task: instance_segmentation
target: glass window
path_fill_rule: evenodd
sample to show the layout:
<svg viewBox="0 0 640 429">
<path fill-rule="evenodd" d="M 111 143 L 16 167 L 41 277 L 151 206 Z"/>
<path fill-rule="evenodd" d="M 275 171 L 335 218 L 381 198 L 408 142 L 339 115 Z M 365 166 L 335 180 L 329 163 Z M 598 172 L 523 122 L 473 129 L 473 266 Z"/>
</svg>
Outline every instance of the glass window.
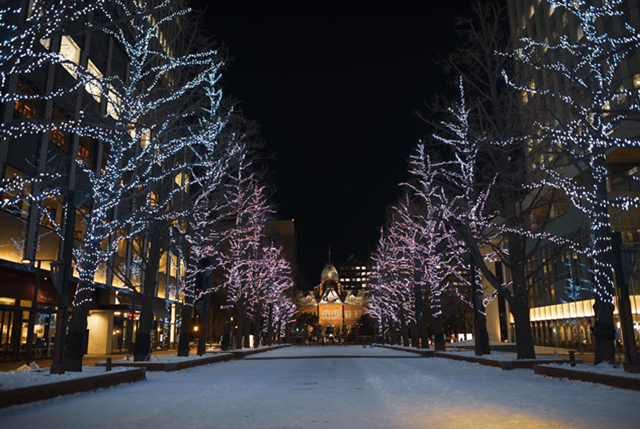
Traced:
<svg viewBox="0 0 640 429">
<path fill-rule="evenodd" d="M 90 60 L 88 60 L 87 68 L 89 73 L 94 76 L 96 80 L 92 80 L 85 85 L 85 90 L 94 98 L 97 103 L 100 103 L 101 97 L 101 88 L 99 80 L 102 78 L 102 73 L 94 63 Z"/>
<path fill-rule="evenodd" d="M 88 137 L 84 136 L 80 137 L 78 147 L 78 157 L 85 165 L 90 166 L 93 164 L 94 158 L 94 149 L 92 139 Z"/>
<path fill-rule="evenodd" d="M 39 100 L 31 99 L 23 100 L 16 100 L 14 103 L 14 112 L 19 116 L 25 118 L 32 118 L 38 116 L 40 103 Z M 37 95 L 36 91 L 26 83 L 22 81 L 18 81 L 17 92 L 22 95 L 29 96 L 33 96 Z"/>
<path fill-rule="evenodd" d="M 3 194 L 3 200 L 5 204 L 22 194 L 25 195 L 30 193 L 31 189 L 29 183 L 25 183 L 21 185 L 17 185 L 10 191 L 5 191 Z M 5 209 L 13 214 L 26 218 L 28 217 L 29 206 L 27 201 L 23 200 L 16 200 L 16 204 L 4 207 Z M 5 179 L 20 178 L 27 178 L 24 174 L 9 166 L 6 166 Z"/>
<path fill-rule="evenodd" d="M 69 134 L 60 127 L 56 127 L 54 126 L 51 130 L 49 134 L 49 141 L 53 143 L 57 146 L 66 151 L 68 151 L 69 147 Z M 66 116 L 58 109 L 54 108 L 52 112 L 52 119 L 54 123 L 62 123 L 66 121 Z"/>
<path fill-rule="evenodd" d="M 61 41 L 60 53 L 63 57 L 69 61 L 62 64 L 65 69 L 75 78 L 77 79 L 77 73 L 76 69 L 80 62 L 80 48 L 73 39 L 69 36 L 62 36 Z M 74 64 L 70 64 L 70 62 Z"/>
</svg>

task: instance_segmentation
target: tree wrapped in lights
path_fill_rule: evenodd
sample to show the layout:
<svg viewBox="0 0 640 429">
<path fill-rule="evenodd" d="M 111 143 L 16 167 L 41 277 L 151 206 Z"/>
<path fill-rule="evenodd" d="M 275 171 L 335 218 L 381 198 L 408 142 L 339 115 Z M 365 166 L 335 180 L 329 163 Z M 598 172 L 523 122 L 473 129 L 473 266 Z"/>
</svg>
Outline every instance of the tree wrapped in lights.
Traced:
<svg viewBox="0 0 640 429">
<path fill-rule="evenodd" d="M 595 363 L 606 361 L 613 362 L 615 358 L 613 312 L 614 288 L 611 263 L 610 211 L 637 208 L 640 202 L 639 197 L 632 193 L 608 194 L 607 179 L 611 177 L 607 167 L 607 155 L 616 149 L 626 147 L 638 147 L 637 132 L 631 125 L 638 112 L 638 93 L 627 70 L 627 61 L 640 48 L 640 33 L 627 22 L 621 8 L 623 0 L 608 0 L 596 3 L 584 0 L 549 0 L 548 4 L 555 14 L 563 15 L 576 25 L 570 28 L 571 34 L 563 34 L 550 42 L 523 38 L 511 56 L 522 65 L 519 81 L 508 78 L 513 87 L 527 95 L 530 104 L 542 109 L 540 118 L 533 122 L 540 134 L 540 141 L 548 142 L 549 150 L 541 152 L 540 162 L 535 165 L 548 176 L 532 186 L 561 190 L 571 202 L 573 206 L 588 217 L 590 238 L 588 245 L 577 243 L 574 251 L 586 254 L 592 262 L 591 272 L 593 279 L 596 351 Z M 638 182 L 637 176 L 628 176 L 632 191 Z M 546 82 L 560 82 L 557 87 L 544 86 L 542 76 Z M 550 166 L 547 161 L 552 157 L 558 160 L 558 165 Z"/>
<path fill-rule="evenodd" d="M 216 50 L 193 51 L 194 44 L 200 49 L 199 40 L 195 34 L 180 33 L 178 21 L 186 19 L 189 10 L 176 3 L 163 1 L 153 5 L 145 1 L 133 2 L 117 2 L 118 8 L 102 5 L 99 9 L 105 23 L 116 23 L 98 28 L 122 46 L 129 64 L 129 73 L 126 79 L 119 75 L 97 76 L 90 89 L 91 95 L 99 94 L 105 108 L 100 115 L 93 114 L 90 105 L 85 110 L 86 114 L 74 123 L 70 131 L 98 140 L 108 151 L 107 159 L 103 160 L 104 170 L 97 173 L 79 161 L 79 166 L 88 179 L 91 196 L 91 209 L 86 219 L 87 227 L 83 248 L 78 253 L 76 264 L 80 280 L 74 299 L 74 309 L 69 327 L 65 366 L 71 370 L 81 370 L 81 366 L 88 311 L 94 286 L 95 274 L 102 262 L 108 261 L 113 245 L 106 252 L 101 245 L 104 239 L 115 236 L 125 228 L 126 234 L 119 234 L 124 239 L 143 233 L 145 222 L 136 222 L 141 212 L 129 209 L 134 202 L 143 199 L 147 213 L 142 217 L 148 220 L 149 210 L 158 213 L 184 193 L 187 185 L 188 167 L 182 160 L 200 141 L 192 135 L 202 104 L 202 88 L 223 64 Z M 178 185 L 162 195 L 151 191 L 171 180 Z M 169 46 L 164 35 L 174 32 L 176 42 Z"/>
<path fill-rule="evenodd" d="M 461 34 L 466 41 L 449 57 L 442 61 L 446 68 L 459 74 L 460 99 L 445 109 L 441 104 L 435 107 L 435 112 L 447 117 L 440 122 L 430 121 L 436 130 L 434 139 L 451 147 L 453 161 L 443 168 L 445 179 L 441 182 L 451 203 L 446 206 L 450 208 L 451 224 L 462 239 L 485 280 L 509 303 L 509 309 L 515 320 L 518 357 L 522 359 L 535 357 L 529 314 L 529 295 L 546 265 L 538 255 L 544 250 L 552 259 L 564 255 L 572 244 L 571 239 L 575 232 L 564 238 L 552 233 L 548 228 L 555 217 L 561 215 L 567 206 L 560 191 L 547 188 L 531 189 L 528 184 L 545 176 L 542 172 L 531 172 L 530 163 L 534 156 L 529 143 L 534 139 L 527 127 L 532 111 L 518 102 L 520 94 L 505 84 L 502 71 L 513 69 L 512 59 L 495 53 L 509 46 L 508 37 L 502 32 L 500 23 L 505 11 L 495 1 L 487 4 L 473 4 L 474 17 L 461 19 Z M 508 278 L 499 278 L 491 268 L 497 262 L 505 267 Z M 538 150 L 547 150 L 550 146 L 539 144 Z"/>
<path fill-rule="evenodd" d="M 253 321 L 255 328 L 255 339 L 256 345 L 262 333 L 261 324 L 266 320 L 267 341 L 271 343 L 272 339 L 270 333 L 285 319 L 285 326 L 290 320 L 290 315 L 283 319 L 282 310 L 286 307 L 282 307 L 281 301 L 286 298 L 286 293 L 293 285 L 290 264 L 282 256 L 282 248 L 270 244 L 262 247 L 260 254 L 254 265 L 253 275 L 254 291 L 249 298 L 247 309 L 248 315 L 253 315 Z"/>
<path fill-rule="evenodd" d="M 184 272 L 186 279 L 177 274 L 176 282 L 183 280 L 183 284 L 172 291 L 165 290 L 166 297 L 177 301 L 180 291 L 184 292 L 182 329 L 189 333 L 193 303 L 205 293 L 195 294 L 196 278 L 209 269 L 209 264 L 202 262 L 207 258 L 206 247 L 216 245 L 207 240 L 211 235 L 211 228 L 219 221 L 216 206 L 220 204 L 220 185 L 228 168 L 229 161 L 236 151 L 241 150 L 235 138 L 237 132 L 235 122 L 229 120 L 233 110 L 222 106 L 222 92 L 219 88 L 220 74 L 211 71 L 204 89 L 210 106 L 202 109 L 202 116 L 189 133 L 192 140 L 188 152 L 180 155 L 183 171 L 177 176 L 186 178 L 186 183 L 167 180 L 153 187 L 152 195 L 171 195 L 171 200 L 163 204 L 152 200 L 148 206 L 144 197 L 135 205 L 136 209 L 127 220 L 127 230 L 138 230 L 137 225 L 143 224 L 145 233 L 131 239 L 147 244 L 135 246 L 140 267 L 144 271 L 142 292 L 142 306 L 136 344 L 135 360 L 144 360 L 150 352 L 153 306 L 161 255 L 170 254 L 171 269 L 175 272 Z M 188 355 L 188 335 L 185 342 L 182 337 L 178 355 Z M 182 193 L 173 192 L 175 188 L 182 189 Z"/>
<path fill-rule="evenodd" d="M 245 320 L 247 301 L 253 290 L 251 275 L 260 252 L 260 242 L 263 237 L 263 228 L 271 211 L 266 199 L 264 184 L 260 184 L 257 173 L 251 170 L 253 161 L 249 154 L 241 152 L 237 157 L 231 174 L 227 176 L 228 182 L 223 185 L 223 202 L 220 207 L 222 222 L 219 239 L 220 245 L 215 254 L 216 265 L 223 269 L 225 278 L 223 287 L 227 295 L 227 302 L 225 314 L 225 327 L 223 337 L 223 348 L 227 349 L 230 345 L 232 312 L 235 306 L 238 316 L 237 322 L 238 332 L 243 332 Z M 241 335 L 236 335 L 237 347 L 241 347 Z"/>
<path fill-rule="evenodd" d="M 426 295 L 421 305 L 431 316 L 436 350 L 444 350 L 443 320 L 449 316 L 443 312 L 443 300 L 453 281 L 466 282 L 459 272 L 464 263 L 465 247 L 460 241 L 454 231 L 446 221 L 448 210 L 444 208 L 447 202 L 444 190 L 438 183 L 438 176 L 442 174 L 441 170 L 446 164 L 431 164 L 428 157 L 424 155 L 423 146 L 419 146 L 418 155 L 412 155 L 409 170 L 415 180 L 406 184 L 414 196 L 413 209 L 406 203 L 398 210 L 407 230 L 414 232 L 413 238 L 415 250 L 416 284 L 426 288 Z"/>
</svg>

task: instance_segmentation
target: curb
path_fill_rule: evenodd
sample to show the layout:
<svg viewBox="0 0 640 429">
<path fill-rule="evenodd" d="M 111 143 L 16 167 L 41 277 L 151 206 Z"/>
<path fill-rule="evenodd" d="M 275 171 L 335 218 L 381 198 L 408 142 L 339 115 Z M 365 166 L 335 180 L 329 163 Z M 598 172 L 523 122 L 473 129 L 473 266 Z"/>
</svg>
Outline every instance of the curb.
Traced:
<svg viewBox="0 0 640 429">
<path fill-rule="evenodd" d="M 43 400 L 65 395 L 69 395 L 81 392 L 87 392 L 118 385 L 146 380 L 145 372 L 145 368 L 135 368 L 130 370 L 103 374 L 94 376 L 40 385 L 32 386 L 4 391 L 0 391 L 0 408 Z"/>
<path fill-rule="evenodd" d="M 624 389 L 640 391 L 640 379 L 623 377 L 612 375 L 595 373 L 571 369 L 553 367 L 542 365 L 537 365 L 533 367 L 535 374 L 543 375 L 548 377 L 559 378 L 601 384 Z"/>
</svg>

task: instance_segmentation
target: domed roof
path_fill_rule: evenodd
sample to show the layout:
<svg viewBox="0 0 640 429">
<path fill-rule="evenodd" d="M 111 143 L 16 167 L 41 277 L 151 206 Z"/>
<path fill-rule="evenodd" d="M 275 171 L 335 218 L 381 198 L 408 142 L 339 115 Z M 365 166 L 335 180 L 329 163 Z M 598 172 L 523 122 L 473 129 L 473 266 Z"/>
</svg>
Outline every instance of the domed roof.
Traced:
<svg viewBox="0 0 640 429">
<path fill-rule="evenodd" d="M 321 277 L 321 281 L 322 281 L 329 279 L 339 280 L 339 275 L 336 269 L 330 261 L 325 267 L 322 272 Z"/>
</svg>

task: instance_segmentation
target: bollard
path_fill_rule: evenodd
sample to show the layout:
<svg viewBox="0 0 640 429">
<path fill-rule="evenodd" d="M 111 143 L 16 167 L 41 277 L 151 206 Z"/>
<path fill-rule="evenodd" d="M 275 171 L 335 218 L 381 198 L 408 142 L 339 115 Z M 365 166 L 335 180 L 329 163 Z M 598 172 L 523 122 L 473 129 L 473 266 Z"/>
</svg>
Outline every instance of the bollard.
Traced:
<svg viewBox="0 0 640 429">
<path fill-rule="evenodd" d="M 106 359 L 106 371 L 111 371 L 112 367 L 112 359 L 113 358 L 109 357 L 107 358 Z"/>
<path fill-rule="evenodd" d="M 576 365 L 575 351 L 569 351 L 569 355 L 570 363 L 571 367 L 575 367 Z"/>
</svg>

